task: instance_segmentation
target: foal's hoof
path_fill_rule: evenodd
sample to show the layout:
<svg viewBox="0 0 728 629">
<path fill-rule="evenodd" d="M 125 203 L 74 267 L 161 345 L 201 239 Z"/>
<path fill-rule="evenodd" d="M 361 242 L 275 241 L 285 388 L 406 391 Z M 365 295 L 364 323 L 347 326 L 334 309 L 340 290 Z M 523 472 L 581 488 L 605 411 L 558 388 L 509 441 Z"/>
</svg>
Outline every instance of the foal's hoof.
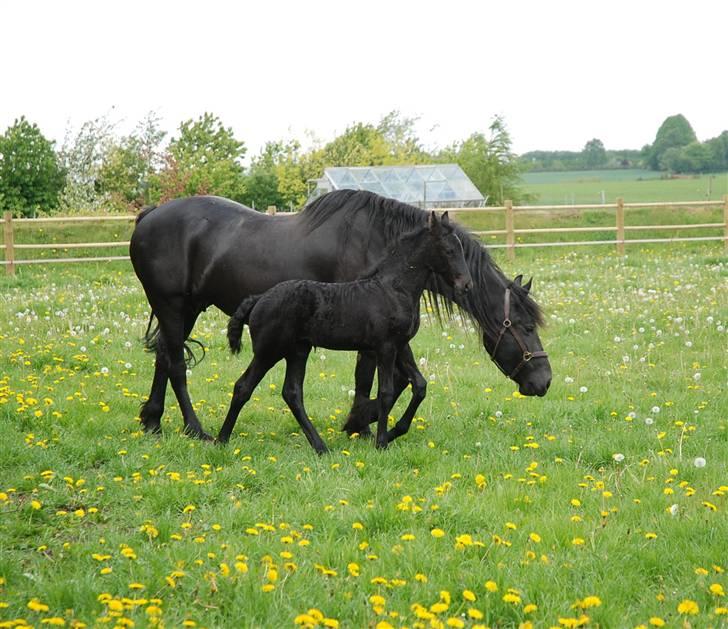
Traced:
<svg viewBox="0 0 728 629">
<path fill-rule="evenodd" d="M 384 450 L 388 448 L 389 442 L 385 435 L 384 439 L 377 438 L 375 445 L 376 448 L 380 450 Z"/>
<path fill-rule="evenodd" d="M 140 421 L 141 425 L 144 432 L 150 434 L 161 434 L 162 430 L 161 429 L 161 424 L 157 422 L 151 422 L 147 423 L 143 420 Z"/>
<path fill-rule="evenodd" d="M 185 427 L 184 434 L 193 438 L 198 439 L 202 441 L 214 441 L 214 438 L 203 430 L 202 429 L 196 430 Z"/>
</svg>

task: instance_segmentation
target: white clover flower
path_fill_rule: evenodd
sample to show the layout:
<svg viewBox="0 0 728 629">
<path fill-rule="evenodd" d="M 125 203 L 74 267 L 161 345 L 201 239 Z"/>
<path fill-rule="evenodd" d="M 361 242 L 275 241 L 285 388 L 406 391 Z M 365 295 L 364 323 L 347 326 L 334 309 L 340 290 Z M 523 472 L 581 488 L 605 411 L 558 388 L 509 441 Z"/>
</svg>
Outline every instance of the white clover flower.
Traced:
<svg viewBox="0 0 728 629">
<path fill-rule="evenodd" d="M 685 345 L 687 348 L 691 348 L 693 344 L 691 341 L 687 341 L 686 340 Z"/>
<path fill-rule="evenodd" d="M 696 457 L 693 463 L 696 468 L 702 468 L 706 466 L 706 459 L 702 457 Z"/>
<path fill-rule="evenodd" d="M 696 372 L 693 376 L 693 380 L 697 382 L 701 380 L 702 375 L 700 372 Z"/>
<path fill-rule="evenodd" d="M 189 377 L 192 375 L 192 371 L 191 369 L 187 369 L 186 372 L 186 376 Z"/>
<path fill-rule="evenodd" d="M 355 396 L 355 390 L 351 389 L 349 390 L 348 391 L 348 395 L 350 398 L 354 398 Z"/>
<path fill-rule="evenodd" d="M 109 371 L 108 367 L 104 367 L 106 366 L 102 367 L 101 366 L 100 372 L 103 374 L 108 374 L 109 372 Z"/>
<path fill-rule="evenodd" d="M 650 417 L 646 417 L 644 421 L 645 421 L 645 424 L 649 426 L 654 424 L 654 419 Z"/>
<path fill-rule="evenodd" d="M 616 453 L 611 457 L 613 458 L 615 462 L 619 463 L 623 461 L 624 461 L 625 457 L 624 454 L 620 453 Z"/>
<path fill-rule="evenodd" d="M 420 367 L 426 367 L 427 365 L 427 358 L 425 357 L 421 357 L 418 362 Z"/>
<path fill-rule="evenodd" d="M 670 515 L 674 517 L 678 515 L 679 511 L 679 507 L 678 504 L 673 504 L 669 507 L 669 511 Z"/>
<path fill-rule="evenodd" d="M 132 368 L 132 364 L 130 362 L 126 362 L 125 365 L 124 365 L 127 370 Z"/>
<path fill-rule="evenodd" d="M 585 386 L 581 386 L 579 390 L 580 390 L 581 393 L 586 393 L 588 390 L 589 389 Z"/>
<path fill-rule="evenodd" d="M 495 417 L 498 418 L 502 417 L 503 414 L 502 411 L 499 410 L 495 412 Z"/>
<path fill-rule="evenodd" d="M 652 414 L 656 414 L 660 413 L 660 409 L 661 410 L 659 406 L 653 406 L 651 410 Z"/>
<path fill-rule="evenodd" d="M 613 340 L 614 340 L 615 343 L 618 343 L 622 341 L 621 337 L 617 336 L 615 336 Z"/>
<path fill-rule="evenodd" d="M 566 376 L 564 379 L 564 381 L 566 384 L 570 384 L 574 382 L 574 379 L 571 377 L 570 376 Z"/>
</svg>

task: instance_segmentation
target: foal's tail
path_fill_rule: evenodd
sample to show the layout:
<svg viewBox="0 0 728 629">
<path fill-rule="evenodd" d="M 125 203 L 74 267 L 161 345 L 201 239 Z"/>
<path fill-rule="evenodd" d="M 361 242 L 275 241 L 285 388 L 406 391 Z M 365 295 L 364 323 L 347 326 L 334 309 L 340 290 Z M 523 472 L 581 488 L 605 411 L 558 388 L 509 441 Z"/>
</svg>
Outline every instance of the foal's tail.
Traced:
<svg viewBox="0 0 728 629">
<path fill-rule="evenodd" d="M 248 323 L 249 316 L 252 310 L 260 298 L 260 295 L 246 297 L 240 304 L 228 323 L 227 333 L 229 345 L 232 352 L 236 354 L 240 352 L 241 348 L 241 341 L 244 325 Z"/>
</svg>

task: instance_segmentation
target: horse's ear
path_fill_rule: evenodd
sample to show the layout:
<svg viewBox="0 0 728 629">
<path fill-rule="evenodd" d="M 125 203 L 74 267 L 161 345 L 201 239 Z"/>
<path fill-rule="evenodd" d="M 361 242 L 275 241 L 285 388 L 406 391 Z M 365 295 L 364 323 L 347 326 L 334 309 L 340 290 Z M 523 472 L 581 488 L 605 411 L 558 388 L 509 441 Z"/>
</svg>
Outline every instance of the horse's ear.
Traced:
<svg viewBox="0 0 728 629">
<path fill-rule="evenodd" d="M 527 294 L 528 293 L 530 292 L 532 285 L 533 278 L 531 277 L 526 284 L 522 285 Z"/>
<path fill-rule="evenodd" d="M 513 284 L 517 286 L 521 286 L 522 284 L 523 276 L 524 275 L 520 274 L 514 278 L 513 283 Z"/>
<path fill-rule="evenodd" d="M 445 226 L 449 226 L 450 224 L 449 216 L 448 211 L 445 211 L 441 216 L 441 223 Z"/>
<path fill-rule="evenodd" d="M 435 211 L 431 211 L 428 215 L 428 227 L 432 232 L 438 229 L 440 225 L 440 220 L 439 220 Z"/>
</svg>

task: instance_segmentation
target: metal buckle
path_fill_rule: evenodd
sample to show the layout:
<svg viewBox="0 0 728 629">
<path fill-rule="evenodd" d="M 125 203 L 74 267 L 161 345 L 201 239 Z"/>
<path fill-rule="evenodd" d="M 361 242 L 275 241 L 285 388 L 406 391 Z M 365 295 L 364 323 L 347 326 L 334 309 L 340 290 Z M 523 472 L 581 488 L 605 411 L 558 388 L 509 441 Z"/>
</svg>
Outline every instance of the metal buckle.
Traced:
<svg viewBox="0 0 728 629">
<path fill-rule="evenodd" d="M 524 351 L 523 356 L 523 360 L 524 362 L 528 362 L 533 358 L 533 354 L 529 351 Z"/>
<path fill-rule="evenodd" d="M 512 324 L 511 320 L 507 318 L 503 321 L 503 327 L 506 328 L 510 328 Z"/>
</svg>

